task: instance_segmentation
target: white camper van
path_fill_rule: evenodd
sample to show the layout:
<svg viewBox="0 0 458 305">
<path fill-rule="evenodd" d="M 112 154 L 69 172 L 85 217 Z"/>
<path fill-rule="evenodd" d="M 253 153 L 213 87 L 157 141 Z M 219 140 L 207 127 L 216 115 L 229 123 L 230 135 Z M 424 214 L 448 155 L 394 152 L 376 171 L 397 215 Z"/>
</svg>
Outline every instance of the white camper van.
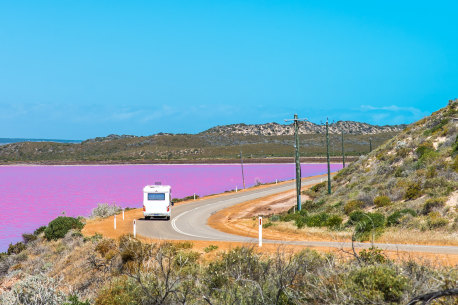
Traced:
<svg viewBox="0 0 458 305">
<path fill-rule="evenodd" d="M 152 217 L 164 217 L 168 220 L 170 220 L 171 210 L 171 206 L 173 206 L 173 202 L 171 202 L 171 186 L 163 185 L 149 185 L 144 187 L 143 192 L 144 193 L 143 200 L 143 211 L 145 219 L 149 219 Z"/>
</svg>

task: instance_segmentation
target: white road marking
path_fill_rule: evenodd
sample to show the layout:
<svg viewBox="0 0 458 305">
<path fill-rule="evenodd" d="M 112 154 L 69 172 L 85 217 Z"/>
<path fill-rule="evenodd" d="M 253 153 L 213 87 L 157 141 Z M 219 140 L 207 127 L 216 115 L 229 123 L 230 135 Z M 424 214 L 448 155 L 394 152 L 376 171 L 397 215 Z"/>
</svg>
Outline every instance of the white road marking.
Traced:
<svg viewBox="0 0 458 305">
<path fill-rule="evenodd" d="M 173 229 L 177 232 L 184 235 L 200 238 L 203 238 L 210 239 L 214 237 L 196 235 L 194 234 L 185 232 L 181 230 L 177 227 L 176 221 L 182 216 L 197 209 L 211 205 L 219 204 L 236 199 L 248 197 L 252 196 L 254 194 L 249 194 L 247 195 L 239 196 L 235 198 L 225 199 L 227 200 L 218 201 L 214 203 L 209 203 L 202 206 L 199 206 L 192 209 L 184 212 L 173 218 L 172 222 L 171 223 Z M 255 194 L 261 196 L 257 196 L 257 198 L 261 197 L 265 197 L 263 195 L 272 191 L 271 190 L 267 190 L 267 191 L 260 192 Z M 286 188 L 289 190 L 290 187 Z M 283 188 L 278 188 L 281 189 Z"/>
</svg>

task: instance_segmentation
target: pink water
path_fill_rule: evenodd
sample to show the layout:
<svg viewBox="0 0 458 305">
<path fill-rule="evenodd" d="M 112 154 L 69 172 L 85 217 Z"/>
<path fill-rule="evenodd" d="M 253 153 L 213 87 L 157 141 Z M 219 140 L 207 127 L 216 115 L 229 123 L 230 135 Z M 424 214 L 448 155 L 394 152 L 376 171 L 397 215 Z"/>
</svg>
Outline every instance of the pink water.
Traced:
<svg viewBox="0 0 458 305">
<path fill-rule="evenodd" d="M 172 196 L 177 199 L 194 194 L 203 196 L 242 187 L 241 169 L 239 164 L 199 165 L 126 165 L 104 166 L 0 166 L 0 251 L 5 251 L 10 243 L 21 240 L 21 233 L 30 233 L 42 225 L 47 225 L 50 221 L 63 213 L 67 216 L 88 216 L 93 208 L 99 203 L 114 203 L 123 207 L 142 207 L 142 188 L 146 185 L 160 181 L 163 185 L 172 185 Z M 295 175 L 294 164 L 244 164 L 246 187 L 252 186 L 259 182 L 264 183 L 292 179 Z M 326 173 L 326 164 L 302 164 L 302 177 Z M 331 171 L 339 170 L 342 166 L 338 164 L 331 164 Z"/>
</svg>

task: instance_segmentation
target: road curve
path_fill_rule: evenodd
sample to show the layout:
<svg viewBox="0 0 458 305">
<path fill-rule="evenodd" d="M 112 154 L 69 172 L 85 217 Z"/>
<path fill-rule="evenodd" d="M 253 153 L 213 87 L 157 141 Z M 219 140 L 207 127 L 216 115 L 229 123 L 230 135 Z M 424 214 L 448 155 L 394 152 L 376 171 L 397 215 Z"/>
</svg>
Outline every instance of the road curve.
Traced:
<svg viewBox="0 0 458 305">
<path fill-rule="evenodd" d="M 251 243 L 257 243 L 258 239 L 235 235 L 219 231 L 207 225 L 207 219 L 213 214 L 222 209 L 247 201 L 260 198 L 290 190 L 295 188 L 295 182 L 286 182 L 288 183 L 277 184 L 259 189 L 255 188 L 242 192 L 226 194 L 214 198 L 204 199 L 178 206 L 172 208 L 172 217 L 170 221 L 160 220 L 147 220 L 141 219 L 137 221 L 137 234 L 151 238 L 165 240 L 194 240 L 217 241 Z M 458 247 L 452 246 L 445 246 L 375 243 L 374 245 L 382 249 L 398 251 L 418 252 L 448 254 L 458 254 Z M 306 241 L 292 241 L 270 240 L 263 240 L 263 243 L 269 243 L 291 245 L 299 245 L 317 247 L 348 248 L 352 245 L 348 242 Z M 303 179 L 303 183 L 311 184 L 320 182 L 322 178 L 313 178 Z M 372 245 L 369 243 L 354 243 L 357 248 L 367 248 Z"/>
</svg>

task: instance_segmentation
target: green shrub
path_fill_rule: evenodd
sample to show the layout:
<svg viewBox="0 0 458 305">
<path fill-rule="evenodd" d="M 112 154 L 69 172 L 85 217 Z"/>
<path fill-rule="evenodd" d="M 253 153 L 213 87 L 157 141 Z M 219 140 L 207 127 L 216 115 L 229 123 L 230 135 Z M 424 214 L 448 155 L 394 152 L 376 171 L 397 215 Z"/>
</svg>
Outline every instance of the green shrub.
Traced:
<svg viewBox="0 0 458 305">
<path fill-rule="evenodd" d="M 389 197 L 387 196 L 377 196 L 374 200 L 374 204 L 378 207 L 383 207 L 391 205 L 391 201 Z"/>
<path fill-rule="evenodd" d="M 267 223 L 263 223 L 262 227 L 265 228 L 267 228 L 273 225 L 273 223 L 271 222 L 265 222 Z"/>
<path fill-rule="evenodd" d="M 204 248 L 204 252 L 207 253 L 211 252 L 219 248 L 218 247 L 217 245 L 210 245 Z"/>
<path fill-rule="evenodd" d="M 20 242 L 19 242 L 15 244 L 10 244 L 8 248 L 7 253 L 9 255 L 14 254 L 18 254 L 25 250 L 26 249 L 26 245 L 24 243 Z"/>
<path fill-rule="evenodd" d="M 403 168 L 401 167 L 397 167 L 394 173 L 394 176 L 399 178 L 400 177 L 404 176 L 403 175 Z"/>
<path fill-rule="evenodd" d="M 431 134 L 434 134 L 441 131 L 443 132 L 447 130 L 446 129 L 445 125 L 448 124 L 449 120 L 449 118 L 445 118 L 438 124 L 429 130 Z"/>
<path fill-rule="evenodd" d="M 351 280 L 357 285 L 361 297 L 367 300 L 376 300 L 380 298 L 385 302 L 396 303 L 400 303 L 404 292 L 408 287 L 408 279 L 402 275 L 396 270 L 384 265 L 371 265 L 369 266 L 363 267 L 352 272 L 350 276 Z M 358 293 L 355 293 L 355 297 L 358 298 Z"/>
<path fill-rule="evenodd" d="M 40 226 L 40 227 L 36 229 L 33 233 L 33 234 L 37 236 L 46 230 L 47 226 Z"/>
<path fill-rule="evenodd" d="M 441 217 L 439 213 L 437 212 L 430 212 L 428 215 L 427 222 L 428 226 L 430 229 L 434 229 L 446 226 L 450 222 L 445 218 Z"/>
<path fill-rule="evenodd" d="M 26 244 L 33 241 L 37 239 L 37 236 L 33 234 L 29 234 L 26 233 L 22 234 L 23 239 L 25 244 Z"/>
<path fill-rule="evenodd" d="M 404 210 L 399 210 L 394 212 L 389 216 L 387 218 L 387 226 L 394 226 L 400 224 L 400 218 L 405 215 L 408 214 L 409 214 L 415 217 L 417 215 L 415 211 L 411 209 L 402 209 Z"/>
<path fill-rule="evenodd" d="M 413 182 L 409 184 L 408 184 L 404 198 L 407 200 L 412 200 L 418 198 L 422 195 L 422 192 L 420 184 L 417 182 Z"/>
<path fill-rule="evenodd" d="M 329 217 L 329 215 L 328 214 L 323 212 L 324 213 L 313 214 L 315 215 L 309 216 L 306 220 L 306 222 L 307 226 L 312 227 L 322 227 L 327 225 L 327 221 Z"/>
<path fill-rule="evenodd" d="M 363 202 L 359 200 L 350 200 L 352 201 L 348 201 L 344 206 L 344 211 L 347 215 L 356 210 L 358 210 L 364 207 L 364 202 Z"/>
<path fill-rule="evenodd" d="M 438 208 L 442 208 L 445 204 L 446 199 L 444 198 L 431 198 L 427 200 L 426 201 L 423 206 L 422 213 L 423 215 L 427 215 L 434 210 Z"/>
<path fill-rule="evenodd" d="M 89 301 L 87 301 L 87 300 L 83 302 L 78 299 L 80 298 L 76 295 L 70 295 L 68 298 L 68 302 L 63 303 L 63 305 L 90 305 Z"/>
<path fill-rule="evenodd" d="M 342 217 L 341 217 L 337 215 L 331 215 L 327 220 L 325 225 L 331 229 L 337 230 L 338 229 L 341 227 L 343 221 Z"/>
<path fill-rule="evenodd" d="M 365 241 L 363 240 L 368 240 L 372 232 L 376 237 L 382 233 L 385 226 L 385 216 L 380 213 L 365 213 L 361 211 L 355 211 L 350 214 L 350 218 L 347 223 L 347 225 L 355 225 L 355 237 L 360 240 Z"/>
<path fill-rule="evenodd" d="M 311 187 L 310 189 L 312 192 L 317 194 L 318 193 L 326 187 L 327 183 L 327 181 L 323 181 L 323 182 L 317 184 Z"/>
<path fill-rule="evenodd" d="M 370 264 L 382 264 L 387 262 L 387 257 L 383 254 L 382 250 L 376 247 L 371 247 L 368 249 L 364 249 L 359 252 L 360 257 L 365 263 Z"/>
<path fill-rule="evenodd" d="M 422 158 L 424 155 L 435 151 L 433 144 L 430 142 L 424 142 L 419 145 L 416 150 L 416 153 L 419 158 Z"/>
<path fill-rule="evenodd" d="M 115 278 L 115 280 L 108 283 L 100 290 L 95 300 L 94 304 L 99 305 L 112 305 L 143 304 L 142 300 L 145 301 L 141 286 L 133 279 L 125 277 L 118 277 L 120 278 Z"/>
<path fill-rule="evenodd" d="M 296 225 L 298 229 L 300 229 L 304 227 L 306 223 L 304 219 L 305 218 L 300 217 L 302 218 L 296 218 L 295 221 L 295 225 Z"/>
<path fill-rule="evenodd" d="M 280 216 L 278 215 L 273 215 L 269 217 L 269 221 L 273 222 L 278 221 L 280 221 Z"/>
<path fill-rule="evenodd" d="M 61 238 L 65 236 L 67 232 L 73 229 L 80 230 L 84 227 L 84 224 L 78 219 L 71 217 L 60 216 L 50 222 L 44 232 L 45 236 L 48 240 L 55 240 Z"/>
</svg>

